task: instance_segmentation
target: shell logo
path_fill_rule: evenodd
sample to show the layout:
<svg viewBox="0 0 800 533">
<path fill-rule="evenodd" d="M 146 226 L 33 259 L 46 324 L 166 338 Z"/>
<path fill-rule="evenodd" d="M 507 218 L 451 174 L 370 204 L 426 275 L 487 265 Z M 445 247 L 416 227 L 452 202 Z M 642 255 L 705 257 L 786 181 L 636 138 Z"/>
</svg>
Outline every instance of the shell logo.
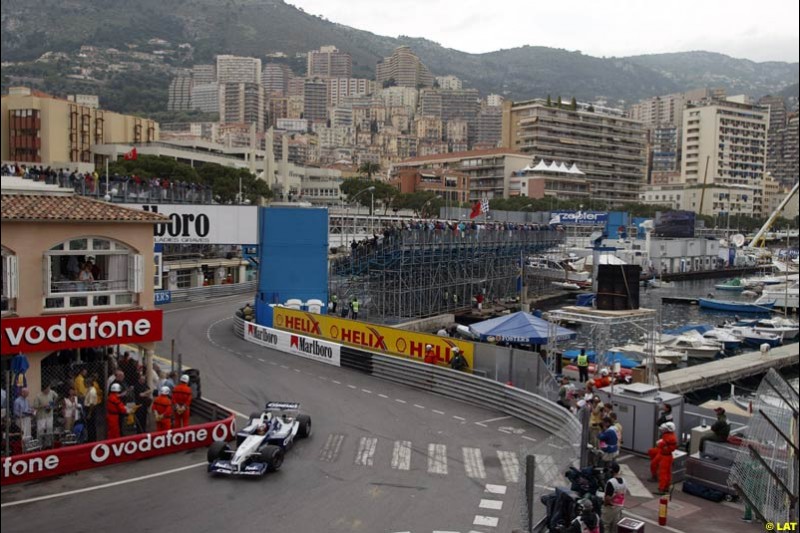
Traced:
<svg viewBox="0 0 800 533">
<path fill-rule="evenodd" d="M 405 352 L 407 348 L 407 343 L 405 339 L 401 337 L 397 339 L 395 345 L 397 350 L 401 353 L 405 353 Z"/>
<path fill-rule="evenodd" d="M 276 325 L 279 327 L 283 327 L 284 323 L 284 319 L 283 315 L 279 314 L 276 317 Z"/>
<path fill-rule="evenodd" d="M 329 331 L 331 338 L 336 339 L 338 339 L 339 335 L 339 329 L 336 325 L 332 325 Z"/>
</svg>

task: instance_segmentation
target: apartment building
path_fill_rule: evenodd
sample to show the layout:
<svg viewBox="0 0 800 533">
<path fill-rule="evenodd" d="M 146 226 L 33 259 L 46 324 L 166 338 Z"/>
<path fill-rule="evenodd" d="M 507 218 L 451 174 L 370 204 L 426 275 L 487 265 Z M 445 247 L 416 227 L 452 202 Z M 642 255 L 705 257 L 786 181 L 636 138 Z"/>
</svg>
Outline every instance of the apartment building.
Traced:
<svg viewBox="0 0 800 533">
<path fill-rule="evenodd" d="M 503 96 L 494 93 L 487 95 L 486 100 L 486 104 L 491 107 L 498 107 L 502 106 L 503 101 L 505 100 Z"/>
<path fill-rule="evenodd" d="M 91 148 L 95 145 L 109 143 L 131 144 L 153 142 L 159 140 L 159 126 L 155 121 L 134 116 L 119 114 L 61 99 L 23 87 L 13 87 L 1 98 L 2 106 L 0 111 L 2 160 L 23 163 L 32 163 L 59 168 L 85 168 L 104 163 L 103 157 L 94 154 Z"/>
<path fill-rule="evenodd" d="M 628 116 L 643 123 L 648 128 L 664 125 L 671 125 L 680 126 L 682 119 L 682 112 L 688 104 L 696 104 L 725 98 L 725 90 L 720 88 L 716 89 L 702 88 L 684 92 L 652 97 L 640 101 L 632 105 L 628 112 Z"/>
<path fill-rule="evenodd" d="M 373 80 L 358 78 L 326 78 L 325 82 L 327 86 L 327 102 L 328 106 L 337 106 L 341 104 L 346 97 L 372 95 L 375 91 L 375 83 Z"/>
<path fill-rule="evenodd" d="M 751 189 L 756 198 L 752 201 L 753 211 L 749 215 L 762 216 L 762 194 L 764 174 L 766 169 L 767 132 L 769 117 L 769 109 L 730 99 L 718 100 L 704 105 L 690 106 L 683 111 L 681 180 L 689 185 L 714 185 L 724 187 L 734 185 Z M 705 206 L 698 206 L 698 212 L 705 212 Z"/>
<path fill-rule="evenodd" d="M 193 65 L 191 74 L 193 83 L 197 85 L 216 83 L 217 80 L 216 75 L 216 65 L 212 64 L 196 64 Z"/>
<path fill-rule="evenodd" d="M 228 83 L 219 85 L 219 119 L 221 124 L 256 124 L 256 132 L 263 132 L 265 127 L 265 95 L 264 90 L 260 83 Z"/>
<path fill-rule="evenodd" d="M 438 76 L 434 79 L 438 88 L 452 90 L 458 90 L 462 89 L 462 80 L 457 77 L 453 75 L 448 75 L 444 76 Z"/>
<path fill-rule="evenodd" d="M 231 83 L 246 83 L 261 84 L 262 70 L 261 60 L 257 58 L 228 55 L 218 55 L 216 58 L 216 66 L 217 82 L 221 85 Z"/>
<path fill-rule="evenodd" d="M 446 168 L 428 169 L 409 168 L 398 171 L 396 176 L 389 182 L 402 193 L 424 192 L 432 192 L 440 196 L 446 205 L 456 206 L 469 201 L 469 193 L 470 181 L 469 176 L 462 172 Z"/>
<path fill-rule="evenodd" d="M 379 85 L 393 85 L 413 88 L 433 86 L 434 78 L 428 69 L 407 45 L 396 48 L 391 56 L 379 61 L 376 67 L 376 80 Z"/>
<path fill-rule="evenodd" d="M 464 120 L 467 124 L 467 142 L 472 143 L 477 140 L 477 121 L 480 108 L 480 101 L 479 92 L 475 89 L 421 89 L 420 94 L 420 103 L 419 107 L 421 115 L 436 117 L 442 120 L 445 124 L 452 120 Z"/>
<path fill-rule="evenodd" d="M 168 111 L 187 111 L 192 109 L 192 93 L 191 93 L 193 82 L 191 74 L 187 72 L 173 78 L 169 85 L 168 94 Z"/>
<path fill-rule="evenodd" d="M 469 177 L 469 195 L 471 201 L 486 198 L 505 198 L 509 197 L 511 175 L 527 166 L 532 161 L 530 156 L 504 148 L 465 151 L 417 157 L 400 161 L 394 164 L 392 172 L 397 172 L 407 169 L 443 169 L 461 171 Z"/>
<path fill-rule="evenodd" d="M 328 87 L 324 79 L 314 78 L 316 79 L 306 79 L 304 85 L 303 112 L 303 118 L 307 119 L 313 122 L 327 122 Z"/>
<path fill-rule="evenodd" d="M 349 53 L 339 51 L 335 46 L 323 46 L 318 50 L 309 51 L 307 55 L 307 77 L 311 78 L 315 77 L 326 78 L 352 78 L 352 59 Z"/>
<path fill-rule="evenodd" d="M 561 161 L 568 165 L 576 164 L 584 172 L 591 187 L 593 198 L 605 201 L 614 206 L 638 200 L 640 189 L 646 180 L 646 130 L 641 122 L 625 117 L 619 110 L 598 108 L 582 104 L 574 110 L 567 106 L 549 105 L 541 99 L 518 102 L 507 101 L 503 103 L 502 132 L 502 144 L 506 149 L 543 159 Z"/>
<path fill-rule="evenodd" d="M 648 160 L 648 183 L 655 184 L 665 184 L 680 182 L 681 148 L 680 143 L 680 127 L 669 124 L 661 125 L 649 130 Z"/>
<path fill-rule="evenodd" d="M 552 161 L 548 164 L 542 159 L 535 165 L 528 165 L 519 171 L 514 173 L 510 180 L 510 196 L 521 196 L 536 199 L 546 198 L 544 197 L 575 200 L 588 200 L 591 195 L 591 187 L 584 174 L 575 164 L 568 166 L 564 162 Z"/>
<path fill-rule="evenodd" d="M 197 110 L 208 113 L 219 113 L 219 84 L 215 83 L 198 85 L 193 84 L 191 91 L 191 108 Z"/>
<path fill-rule="evenodd" d="M 263 66 L 262 72 L 261 81 L 266 93 L 270 97 L 274 95 L 279 96 L 283 96 L 287 94 L 289 80 L 293 75 L 289 66 L 284 64 L 274 63 L 268 63 Z"/>
</svg>

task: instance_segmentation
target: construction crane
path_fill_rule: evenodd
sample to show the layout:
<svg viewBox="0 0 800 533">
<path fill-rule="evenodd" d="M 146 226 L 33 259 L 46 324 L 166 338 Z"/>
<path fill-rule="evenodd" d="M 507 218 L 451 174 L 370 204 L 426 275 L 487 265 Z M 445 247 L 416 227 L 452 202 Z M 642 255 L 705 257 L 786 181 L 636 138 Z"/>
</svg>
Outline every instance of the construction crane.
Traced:
<svg viewBox="0 0 800 533">
<path fill-rule="evenodd" d="M 763 244 L 765 236 L 783 209 L 797 192 L 800 182 L 796 182 L 791 190 L 777 208 L 772 213 L 764 224 L 756 234 L 749 244 L 749 247 L 754 248 Z"/>
</svg>

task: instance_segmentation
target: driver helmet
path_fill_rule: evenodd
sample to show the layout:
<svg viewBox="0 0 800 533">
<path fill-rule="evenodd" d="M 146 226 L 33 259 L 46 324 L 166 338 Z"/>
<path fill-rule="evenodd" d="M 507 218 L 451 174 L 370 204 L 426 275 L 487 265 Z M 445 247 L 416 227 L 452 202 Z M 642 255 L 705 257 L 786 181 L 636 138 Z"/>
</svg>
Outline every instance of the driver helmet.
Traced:
<svg viewBox="0 0 800 533">
<path fill-rule="evenodd" d="M 190 378 L 188 374 L 183 374 L 180 378 L 180 382 L 188 384 L 190 382 Z"/>
<path fill-rule="evenodd" d="M 267 430 L 267 424 L 262 422 L 263 423 L 259 424 L 256 430 L 259 435 L 265 435 Z"/>
<path fill-rule="evenodd" d="M 170 387 L 164 386 L 160 388 L 160 394 L 165 396 L 169 396 L 171 393 Z"/>
<path fill-rule="evenodd" d="M 120 384 L 118 383 L 112 383 L 111 387 L 110 388 L 110 392 L 114 392 L 118 393 L 122 391 L 122 388 Z"/>
</svg>

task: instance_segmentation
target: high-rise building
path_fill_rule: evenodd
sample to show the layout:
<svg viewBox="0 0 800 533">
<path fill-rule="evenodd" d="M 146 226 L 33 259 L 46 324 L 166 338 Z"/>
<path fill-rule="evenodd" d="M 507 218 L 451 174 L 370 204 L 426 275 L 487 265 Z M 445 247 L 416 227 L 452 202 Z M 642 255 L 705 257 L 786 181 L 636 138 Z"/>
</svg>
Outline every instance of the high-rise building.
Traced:
<svg viewBox="0 0 800 533">
<path fill-rule="evenodd" d="M 484 146 L 497 147 L 500 143 L 502 135 L 502 109 L 498 106 L 485 106 L 478 112 L 477 121 L 477 132 L 475 138 L 475 143 Z"/>
<path fill-rule="evenodd" d="M 248 83 L 261 84 L 261 60 L 258 58 L 234 56 L 230 55 L 218 55 L 216 58 L 216 66 L 217 82 L 221 85 L 231 83 Z"/>
<path fill-rule="evenodd" d="M 192 80 L 194 85 L 201 85 L 214 83 L 217 81 L 216 76 L 216 66 L 213 64 L 197 64 L 192 67 Z"/>
<path fill-rule="evenodd" d="M 489 94 L 486 98 L 486 104 L 491 107 L 501 107 L 504 100 L 504 97 L 498 94 Z"/>
<path fill-rule="evenodd" d="M 697 104 L 725 98 L 725 90 L 702 88 L 679 93 L 657 96 L 642 100 L 632 105 L 628 112 L 628 116 L 643 123 L 648 128 L 664 125 L 681 126 L 683 111 L 688 104 Z"/>
<path fill-rule="evenodd" d="M 327 103 L 328 99 L 327 92 L 327 86 L 324 80 L 316 78 L 317 79 L 309 79 L 305 80 L 304 88 L 303 109 L 303 118 L 315 122 L 326 122 L 327 118 Z"/>
<path fill-rule="evenodd" d="M 219 85 L 216 83 L 209 83 L 200 85 L 193 84 L 191 91 L 191 109 L 198 110 L 207 113 L 219 113 Z"/>
<path fill-rule="evenodd" d="M 761 201 L 766 161 L 767 131 L 769 116 L 769 109 L 727 99 L 688 107 L 683 111 L 681 180 L 690 185 L 708 185 L 725 186 L 734 185 L 751 189 L 753 212 L 748 215 L 761 215 L 763 205 Z M 698 212 L 705 214 L 721 211 L 738 211 L 738 207 L 723 198 L 704 198 L 703 205 L 697 208 Z"/>
<path fill-rule="evenodd" d="M 371 80 L 359 78 L 327 78 L 325 81 L 327 88 L 328 106 L 337 106 L 342 102 L 345 97 L 369 95 L 375 92 L 375 82 Z"/>
<path fill-rule="evenodd" d="M 288 109 L 288 97 L 279 97 L 273 96 L 268 99 L 269 105 L 268 103 L 269 110 L 268 114 L 269 126 L 275 127 L 279 119 L 287 118 L 289 114 Z"/>
<path fill-rule="evenodd" d="M 420 111 L 422 115 L 438 117 L 445 123 L 451 120 L 462 119 L 467 122 L 468 130 L 468 143 L 474 143 L 477 138 L 477 119 L 480 108 L 480 100 L 478 91 L 474 89 L 451 90 L 439 89 L 422 89 L 420 93 Z"/>
<path fill-rule="evenodd" d="M 648 183 L 655 184 L 667 184 L 679 181 L 680 173 L 680 127 L 669 124 L 649 129 L 649 178 Z"/>
<path fill-rule="evenodd" d="M 459 90 L 462 89 L 462 81 L 457 77 L 453 75 L 447 75 L 445 76 L 438 76 L 435 78 L 436 84 L 438 88 L 445 89 Z"/>
<path fill-rule="evenodd" d="M 101 165 L 105 157 L 93 152 L 93 146 L 110 143 L 125 144 L 147 143 L 159 140 L 159 125 L 153 120 L 111 112 L 58 98 L 21 87 L 10 87 L 9 94 L 2 97 L 0 112 L 0 156 L 3 161 L 13 161 L 21 163 L 34 163 L 57 168 L 77 168 L 79 164 Z"/>
<path fill-rule="evenodd" d="M 315 77 L 326 78 L 348 78 L 352 77 L 352 59 L 349 53 L 341 52 L 334 46 L 323 46 L 318 50 L 314 50 L 307 53 L 307 77 L 311 78 Z"/>
<path fill-rule="evenodd" d="M 267 95 L 285 96 L 288 90 L 288 84 L 293 75 L 289 66 L 284 64 L 276 63 L 268 63 L 263 66 L 261 80 L 263 86 Z"/>
<path fill-rule="evenodd" d="M 264 90 L 260 83 L 229 83 L 219 85 L 219 118 L 221 124 L 255 124 L 258 132 L 264 131 L 265 121 L 265 97 Z"/>
<path fill-rule="evenodd" d="M 401 46 L 396 48 L 391 56 L 379 61 L 376 67 L 376 81 L 381 86 L 388 86 L 392 85 L 415 88 L 422 87 L 431 87 L 433 83 L 433 76 L 427 68 L 408 46 Z"/>
<path fill-rule="evenodd" d="M 193 83 L 192 78 L 188 72 L 183 74 L 179 75 L 172 79 L 168 91 L 168 111 L 187 111 L 192 108 L 191 93 Z"/>
<path fill-rule="evenodd" d="M 505 101 L 503 105 L 502 130 L 502 145 L 509 149 L 525 153 L 547 161 L 557 160 L 570 166 L 575 163 L 585 174 L 587 180 L 591 185 L 592 197 L 615 205 L 638 201 L 640 188 L 646 181 L 646 130 L 641 122 L 625 117 L 622 111 L 579 103 L 575 110 L 568 106 L 548 105 L 544 99 L 517 102 Z"/>
<path fill-rule="evenodd" d="M 288 80 L 287 91 L 287 96 L 292 97 L 298 97 L 302 98 L 304 95 L 304 91 L 306 78 L 300 77 L 292 77 Z"/>
<path fill-rule="evenodd" d="M 759 99 L 759 105 L 769 109 L 769 120 L 767 142 L 767 158 L 766 169 L 777 181 L 783 184 L 792 184 L 797 178 L 796 170 L 792 173 L 791 157 L 787 152 L 787 143 L 791 144 L 792 140 L 789 132 L 787 111 L 783 97 L 768 95 Z M 798 142 L 795 137 L 794 143 Z"/>
</svg>

